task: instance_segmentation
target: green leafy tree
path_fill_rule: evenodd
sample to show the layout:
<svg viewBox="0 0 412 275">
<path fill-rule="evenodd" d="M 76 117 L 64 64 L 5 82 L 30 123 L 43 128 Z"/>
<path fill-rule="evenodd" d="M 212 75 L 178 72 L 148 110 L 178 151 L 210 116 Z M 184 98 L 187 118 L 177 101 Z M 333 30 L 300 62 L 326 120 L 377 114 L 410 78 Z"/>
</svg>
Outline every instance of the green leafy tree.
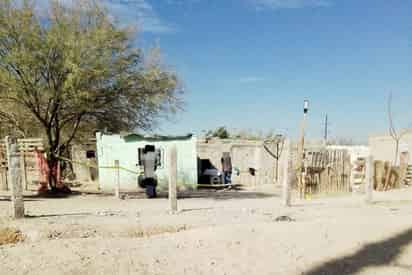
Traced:
<svg viewBox="0 0 412 275">
<path fill-rule="evenodd" d="M 217 129 L 213 130 L 209 130 L 206 134 L 207 137 L 211 137 L 223 139 L 227 139 L 230 138 L 230 134 L 226 127 L 222 126 L 223 127 L 218 127 Z"/>
<path fill-rule="evenodd" d="M 81 134 L 93 133 L 96 129 L 107 129 L 114 132 L 142 129 L 151 129 L 159 117 L 176 112 L 180 108 L 182 91 L 176 75 L 161 64 L 158 57 L 159 51 L 155 49 L 145 56 L 141 50 L 135 47 L 135 33 L 129 28 L 119 27 L 105 9 L 94 1 L 79 1 L 70 6 L 61 4 L 65 1 L 51 1 L 47 12 L 38 12 L 33 3 L 26 1 L 1 0 L 0 8 L 0 120 L 4 129 L 23 136 L 40 133 L 44 136 L 47 142 L 47 158 L 50 167 L 56 167 L 58 160 L 58 156 L 64 153 L 72 141 Z M 56 185 L 56 177 L 51 172 L 49 184 L 53 189 Z"/>
</svg>

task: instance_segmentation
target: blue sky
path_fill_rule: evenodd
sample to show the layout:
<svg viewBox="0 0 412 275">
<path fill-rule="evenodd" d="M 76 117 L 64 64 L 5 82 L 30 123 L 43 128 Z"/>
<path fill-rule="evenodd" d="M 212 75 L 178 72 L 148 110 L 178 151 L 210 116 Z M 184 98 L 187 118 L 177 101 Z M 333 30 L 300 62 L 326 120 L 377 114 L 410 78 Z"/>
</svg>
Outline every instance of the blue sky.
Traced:
<svg viewBox="0 0 412 275">
<path fill-rule="evenodd" d="M 328 114 L 331 123 L 330 137 L 350 137 L 364 142 L 369 134 L 387 131 L 386 101 L 390 90 L 394 95 L 395 120 L 399 128 L 412 125 L 412 55 L 412 1 L 408 0 L 343 0 L 155 0 L 104 0 L 111 11 L 122 20 L 140 26 L 139 43 L 146 46 L 158 41 L 163 51 L 165 62 L 178 72 L 187 90 L 185 98 L 187 109 L 171 122 L 162 122 L 160 132 L 174 134 L 191 132 L 199 133 L 203 130 L 225 125 L 230 128 L 259 130 L 263 131 L 276 130 L 297 137 L 302 113 L 302 102 L 307 97 L 311 104 L 308 124 L 308 138 L 321 138 L 324 115 Z"/>
</svg>

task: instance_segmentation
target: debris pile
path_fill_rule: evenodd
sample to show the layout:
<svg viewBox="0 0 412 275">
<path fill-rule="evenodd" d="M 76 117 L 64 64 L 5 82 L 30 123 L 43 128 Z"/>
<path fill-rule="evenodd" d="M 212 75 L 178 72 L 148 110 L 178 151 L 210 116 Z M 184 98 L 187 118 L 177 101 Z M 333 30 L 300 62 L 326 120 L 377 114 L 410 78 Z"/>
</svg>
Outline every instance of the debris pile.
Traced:
<svg viewBox="0 0 412 275">
<path fill-rule="evenodd" d="M 15 244 L 24 241 L 25 238 L 21 231 L 17 229 L 11 228 L 0 228 L 0 245 Z"/>
</svg>

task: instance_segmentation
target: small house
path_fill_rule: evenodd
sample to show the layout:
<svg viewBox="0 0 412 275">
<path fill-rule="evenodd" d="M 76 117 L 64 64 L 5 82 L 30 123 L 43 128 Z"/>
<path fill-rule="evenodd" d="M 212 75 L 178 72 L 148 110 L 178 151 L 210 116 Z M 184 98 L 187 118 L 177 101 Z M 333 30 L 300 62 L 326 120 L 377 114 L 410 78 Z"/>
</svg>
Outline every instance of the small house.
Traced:
<svg viewBox="0 0 412 275">
<path fill-rule="evenodd" d="M 114 189 L 119 179 L 121 189 L 134 190 L 138 189 L 138 180 L 143 171 L 139 157 L 139 152 L 148 145 L 153 146 L 160 155 L 160 161 L 156 170 L 156 175 L 158 182 L 158 189 L 167 188 L 169 173 L 168 158 L 169 160 L 169 152 L 172 146 L 176 146 L 177 152 L 177 183 L 179 188 L 196 188 L 197 184 L 197 160 L 196 139 L 193 135 L 179 136 L 144 136 L 136 134 L 105 134 L 98 132 L 96 135 L 97 156 L 99 169 L 99 183 L 102 190 L 110 191 Z M 115 167 L 117 160 L 120 167 L 119 172 Z"/>
</svg>

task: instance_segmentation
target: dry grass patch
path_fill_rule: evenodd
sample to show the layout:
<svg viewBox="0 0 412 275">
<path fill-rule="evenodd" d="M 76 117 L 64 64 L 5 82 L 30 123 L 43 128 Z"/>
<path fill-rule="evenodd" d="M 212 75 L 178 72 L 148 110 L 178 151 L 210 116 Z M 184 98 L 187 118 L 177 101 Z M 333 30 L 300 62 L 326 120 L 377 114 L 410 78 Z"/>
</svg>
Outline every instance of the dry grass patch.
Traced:
<svg viewBox="0 0 412 275">
<path fill-rule="evenodd" d="M 11 244 L 15 244 L 24 241 L 24 236 L 20 230 L 13 228 L 0 228 L 0 246 L 2 245 Z"/>
<path fill-rule="evenodd" d="M 168 225 L 158 225 L 160 226 L 141 227 L 141 226 L 130 228 L 127 232 L 127 237 L 134 238 L 140 238 L 163 234 L 168 233 L 175 233 L 183 231 L 190 229 L 187 225 L 174 226 Z"/>
</svg>

